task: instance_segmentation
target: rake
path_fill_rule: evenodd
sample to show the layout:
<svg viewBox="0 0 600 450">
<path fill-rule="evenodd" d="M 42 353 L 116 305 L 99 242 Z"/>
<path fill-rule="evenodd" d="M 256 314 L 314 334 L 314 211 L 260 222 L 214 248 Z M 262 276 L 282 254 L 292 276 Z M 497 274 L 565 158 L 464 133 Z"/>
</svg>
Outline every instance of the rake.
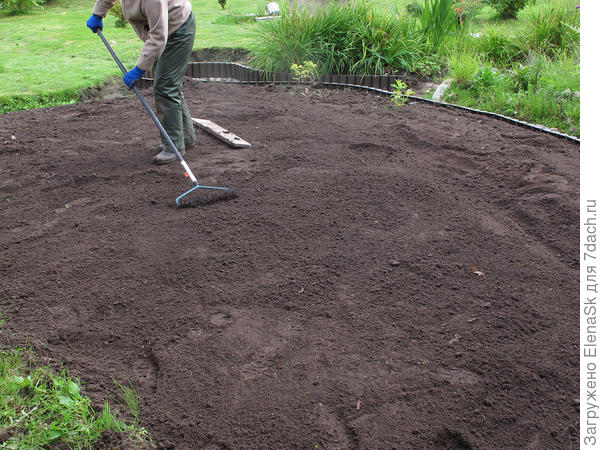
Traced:
<svg viewBox="0 0 600 450">
<path fill-rule="evenodd" d="M 133 89 L 144 106 L 148 113 L 183 167 L 189 179 L 194 183 L 194 187 L 176 198 L 176 204 L 179 208 L 203 205 L 231 199 L 237 197 L 237 191 L 233 188 L 209 186 L 200 185 L 190 168 L 183 158 L 157 117 L 137 86 L 133 85 Z M 103 34 L 99 28 L 96 32 L 100 37 L 124 75 L 128 72 L 127 71 Z"/>
</svg>

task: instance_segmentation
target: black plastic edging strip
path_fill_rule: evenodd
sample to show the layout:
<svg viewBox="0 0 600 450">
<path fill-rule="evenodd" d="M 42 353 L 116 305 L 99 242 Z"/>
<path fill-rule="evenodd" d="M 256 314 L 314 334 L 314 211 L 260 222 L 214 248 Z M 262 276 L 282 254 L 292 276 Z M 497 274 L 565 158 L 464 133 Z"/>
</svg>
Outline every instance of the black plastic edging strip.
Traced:
<svg viewBox="0 0 600 450">
<path fill-rule="evenodd" d="M 288 73 L 270 73 L 251 68 L 242 64 L 233 62 L 189 62 L 186 75 L 197 81 L 208 82 L 216 82 L 240 84 L 313 84 L 306 82 L 291 81 L 293 76 Z M 390 87 L 393 79 L 397 79 L 401 77 L 387 76 L 364 76 L 364 77 L 349 75 L 338 76 L 334 75 L 321 76 L 315 83 L 327 87 L 361 89 L 392 96 L 392 92 L 373 85 Z M 447 108 L 457 109 L 501 120 L 519 126 L 542 132 L 579 143 L 579 138 L 560 132 L 551 130 L 546 127 L 532 124 L 499 114 L 444 102 L 437 102 L 433 100 L 415 96 L 408 96 L 409 99 Z M 347 79 L 368 81 L 370 85 L 357 84 L 348 82 L 330 81 L 334 79 Z M 142 78 L 142 86 L 151 85 L 153 78 L 149 77 Z"/>
</svg>

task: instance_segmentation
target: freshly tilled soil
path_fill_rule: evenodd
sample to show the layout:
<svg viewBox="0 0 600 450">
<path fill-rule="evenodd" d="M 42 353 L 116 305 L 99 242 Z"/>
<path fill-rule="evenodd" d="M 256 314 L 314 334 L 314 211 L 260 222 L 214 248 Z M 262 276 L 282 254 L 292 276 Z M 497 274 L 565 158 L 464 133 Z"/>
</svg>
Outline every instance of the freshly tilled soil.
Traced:
<svg viewBox="0 0 600 450">
<path fill-rule="evenodd" d="M 141 421 L 160 448 L 552 448 L 578 447 L 578 254 L 579 144 L 480 115 L 419 103 L 393 108 L 388 98 L 355 91 L 297 91 L 280 88 L 187 82 L 185 94 L 194 117 L 211 119 L 254 145 L 248 149 L 233 149 L 198 130 L 198 142 L 184 157 L 202 184 L 237 187 L 237 199 L 194 208 L 176 209 L 174 198 L 191 187 L 179 164 L 156 167 L 150 163 L 159 146 L 158 132 L 135 96 L 0 115 L 0 302 L 6 335 L 66 364 L 98 406 L 117 391 L 112 379 L 133 381 L 142 399 Z"/>
</svg>

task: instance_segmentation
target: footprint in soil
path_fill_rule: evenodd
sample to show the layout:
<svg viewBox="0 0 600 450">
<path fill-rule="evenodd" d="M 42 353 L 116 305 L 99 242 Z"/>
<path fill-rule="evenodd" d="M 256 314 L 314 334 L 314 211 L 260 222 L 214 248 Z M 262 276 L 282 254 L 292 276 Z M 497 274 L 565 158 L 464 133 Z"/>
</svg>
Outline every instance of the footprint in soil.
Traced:
<svg viewBox="0 0 600 450">
<path fill-rule="evenodd" d="M 157 384 L 159 368 L 158 361 L 151 351 L 138 357 L 133 364 L 132 370 L 137 383 L 141 390 L 147 393 L 155 393 L 157 390 Z"/>
<path fill-rule="evenodd" d="M 72 330 L 80 326 L 83 318 L 80 310 L 75 307 L 66 305 L 59 305 L 48 308 L 48 312 L 58 330 Z"/>
<path fill-rule="evenodd" d="M 320 402 L 316 407 L 316 411 L 318 415 L 320 428 L 327 448 L 353 448 L 355 443 L 343 423 L 333 411 L 325 405 Z"/>
<path fill-rule="evenodd" d="M 468 450 L 473 448 L 471 445 L 460 432 L 449 430 L 448 428 L 444 428 L 443 430 L 437 433 L 436 439 L 436 443 L 439 448 L 443 448 L 447 450 L 457 449 L 461 449 Z"/>
<path fill-rule="evenodd" d="M 274 365 L 273 361 L 277 359 L 277 356 L 287 344 L 288 342 L 285 338 L 276 336 L 271 338 L 268 342 L 260 346 L 260 349 L 256 353 L 251 356 L 253 360 L 242 365 L 240 370 L 242 378 L 245 380 L 252 380 L 268 374 L 270 368 Z"/>
</svg>

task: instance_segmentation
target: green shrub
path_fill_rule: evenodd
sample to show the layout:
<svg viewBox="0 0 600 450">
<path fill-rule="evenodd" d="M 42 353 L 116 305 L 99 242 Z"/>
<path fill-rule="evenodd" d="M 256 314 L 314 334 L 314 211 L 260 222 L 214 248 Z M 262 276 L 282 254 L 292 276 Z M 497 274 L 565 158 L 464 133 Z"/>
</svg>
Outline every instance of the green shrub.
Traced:
<svg viewBox="0 0 600 450">
<path fill-rule="evenodd" d="M 479 12 L 484 6 L 481 0 L 454 0 L 454 9 L 458 12 L 460 21 L 464 23 L 471 21 Z"/>
<path fill-rule="evenodd" d="M 121 6 L 120 0 L 117 0 L 113 7 L 109 10 L 111 15 L 115 16 L 116 20 L 115 22 L 115 26 L 120 28 L 124 28 L 127 26 L 128 22 L 127 18 L 124 15 Z"/>
<path fill-rule="evenodd" d="M 35 7 L 41 7 L 47 0 L 0 0 L 0 10 L 6 11 L 8 14 L 13 15 L 25 14 Z"/>
<path fill-rule="evenodd" d="M 414 28 L 414 22 L 410 20 L 399 20 L 390 15 L 379 14 L 369 11 L 369 16 L 365 15 L 363 20 L 356 24 L 356 28 L 349 30 L 348 48 L 353 50 L 350 58 L 351 62 L 349 72 L 359 74 L 383 74 L 401 71 L 417 72 L 417 65 L 420 59 L 428 59 L 420 47 L 424 44 L 423 37 L 418 34 Z"/>
<path fill-rule="evenodd" d="M 410 3 L 406 5 L 405 10 L 410 16 L 417 17 L 421 16 L 421 15 L 423 11 L 423 5 L 420 3 L 415 3 Z"/>
<path fill-rule="evenodd" d="M 504 19 L 508 19 L 515 18 L 518 12 L 524 8 L 531 0 L 484 0 L 485 3 L 489 5 L 494 9 L 495 9 L 499 16 Z"/>
</svg>

